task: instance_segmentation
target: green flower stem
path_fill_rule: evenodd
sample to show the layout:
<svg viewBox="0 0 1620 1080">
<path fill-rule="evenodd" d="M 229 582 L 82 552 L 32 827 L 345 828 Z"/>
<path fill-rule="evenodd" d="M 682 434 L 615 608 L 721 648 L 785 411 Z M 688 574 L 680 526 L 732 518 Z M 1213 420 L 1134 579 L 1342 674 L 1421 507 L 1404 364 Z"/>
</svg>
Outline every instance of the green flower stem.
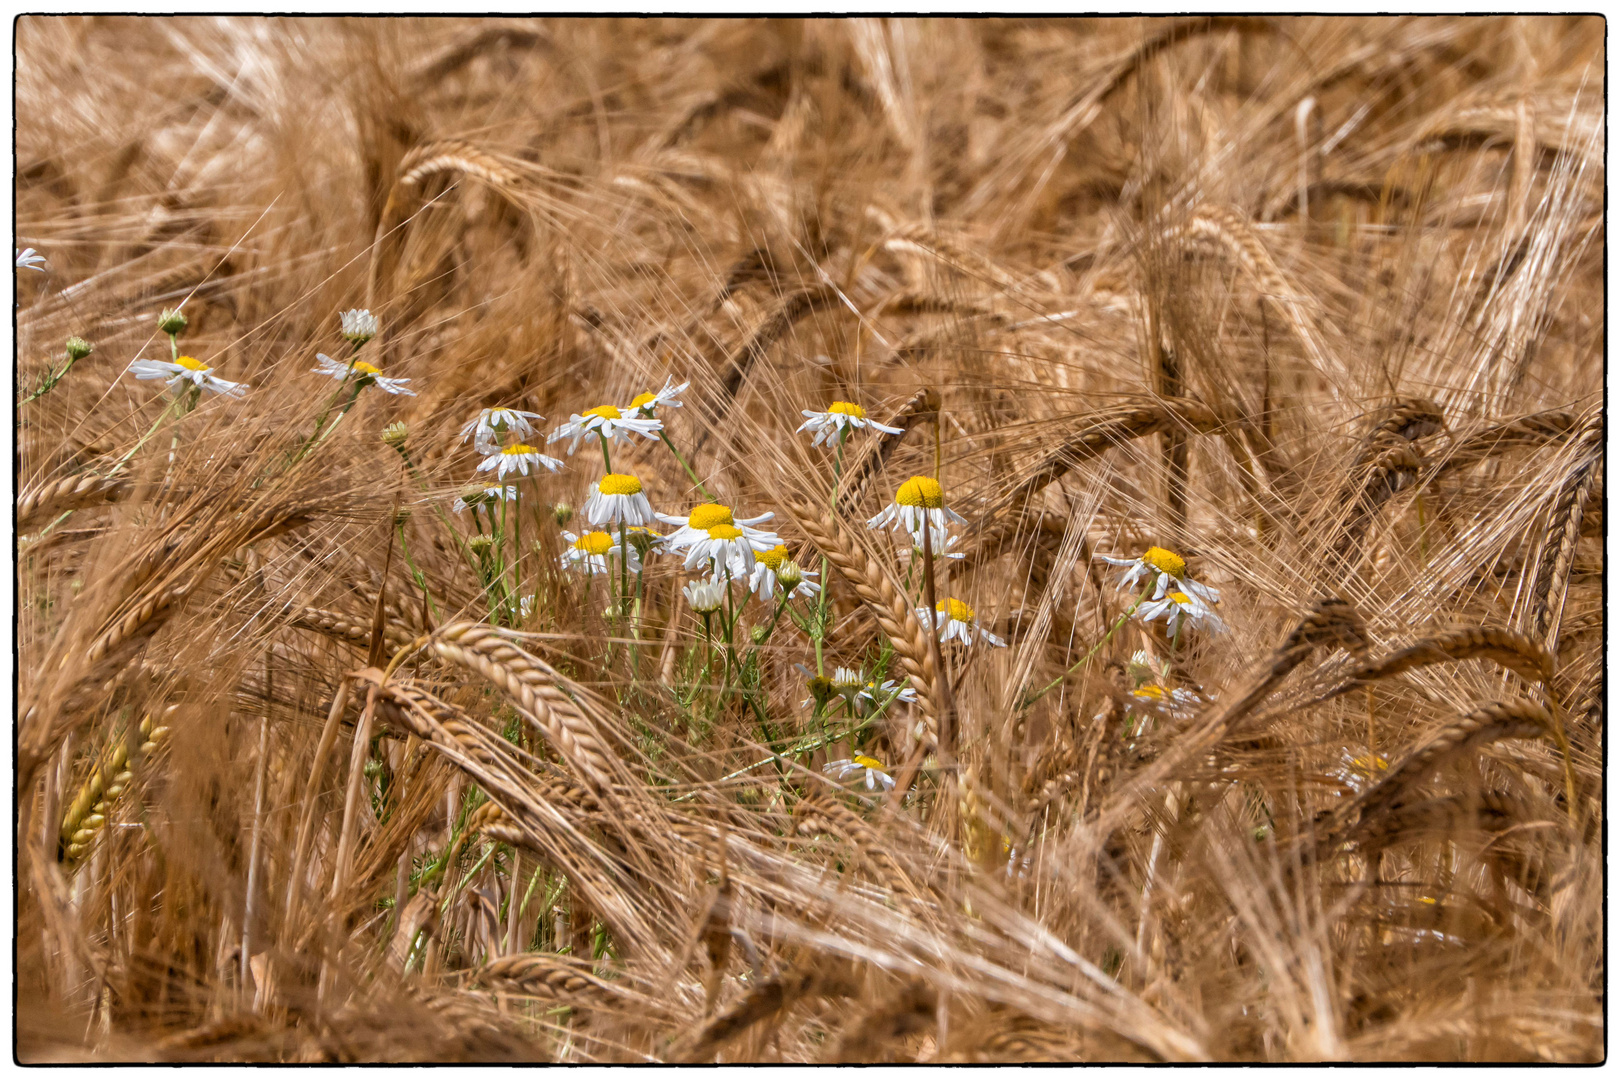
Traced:
<svg viewBox="0 0 1620 1080">
<path fill-rule="evenodd" d="M 1024 701 L 1023 707 L 1027 708 L 1053 689 L 1091 659 L 1103 645 L 1107 643 L 1146 599 L 1157 579 L 1156 575 L 1147 584 L 1129 608 L 1123 612 L 1104 636 L 1079 660 L 1052 682 Z"/>
<path fill-rule="evenodd" d="M 613 474 L 613 468 L 610 457 L 608 441 L 606 436 L 598 429 L 598 435 L 600 440 L 604 462 L 605 469 L 605 473 L 609 474 Z"/>
<path fill-rule="evenodd" d="M 679 462 L 702 496 L 707 500 L 712 502 L 713 498 L 697 475 L 694 469 L 673 444 L 665 432 L 661 429 L 659 433 L 660 438 Z"/>
<path fill-rule="evenodd" d="M 60 370 L 48 373 L 36 389 L 27 397 L 18 402 L 18 407 L 28 404 L 50 392 L 68 373 L 71 368 L 76 362 L 77 358 L 69 353 L 66 363 Z"/>
</svg>

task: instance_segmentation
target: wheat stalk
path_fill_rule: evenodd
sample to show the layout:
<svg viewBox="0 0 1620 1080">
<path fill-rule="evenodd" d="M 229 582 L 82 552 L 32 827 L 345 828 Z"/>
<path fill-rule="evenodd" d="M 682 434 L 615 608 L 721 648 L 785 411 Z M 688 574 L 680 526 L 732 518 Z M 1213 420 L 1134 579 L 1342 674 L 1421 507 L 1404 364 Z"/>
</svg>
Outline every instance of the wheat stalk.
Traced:
<svg viewBox="0 0 1620 1080">
<path fill-rule="evenodd" d="M 127 497 L 131 489 L 130 480 L 120 477 L 105 477 L 92 474 L 82 474 L 57 481 L 36 484 L 24 489 L 18 497 L 15 507 L 15 526 L 19 533 L 31 525 L 64 512 L 101 502 L 115 502 Z"/>
</svg>

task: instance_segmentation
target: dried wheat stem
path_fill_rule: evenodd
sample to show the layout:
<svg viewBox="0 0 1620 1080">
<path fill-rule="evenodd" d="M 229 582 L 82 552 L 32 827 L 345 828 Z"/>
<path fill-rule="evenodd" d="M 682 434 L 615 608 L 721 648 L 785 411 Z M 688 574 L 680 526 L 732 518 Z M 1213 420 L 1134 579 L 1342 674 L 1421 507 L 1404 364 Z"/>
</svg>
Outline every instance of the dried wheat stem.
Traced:
<svg viewBox="0 0 1620 1080">
<path fill-rule="evenodd" d="M 1578 438 L 1589 457 L 1567 479 L 1549 519 L 1549 525 L 1536 571 L 1533 616 L 1533 631 L 1544 641 L 1549 652 L 1555 655 L 1570 576 L 1587 509 L 1602 474 L 1602 419 L 1595 416 L 1582 430 Z"/>
<path fill-rule="evenodd" d="M 289 925 L 294 925 L 305 865 L 312 837 L 316 800 L 324 774 L 327 759 L 335 743 L 343 713 L 348 703 L 351 689 L 349 680 L 345 678 L 340 683 L 335 693 L 317 745 L 309 779 L 304 789 L 299 828 L 294 849 L 288 891 L 285 922 Z"/>
<path fill-rule="evenodd" d="M 1421 640 L 1359 668 L 1346 680 L 1311 701 L 1315 704 L 1335 698 L 1372 682 L 1393 677 L 1414 668 L 1477 658 L 1488 659 L 1513 671 L 1530 682 L 1544 682 L 1552 677 L 1553 661 L 1549 653 L 1525 636 L 1504 628 L 1462 627 Z"/>
</svg>

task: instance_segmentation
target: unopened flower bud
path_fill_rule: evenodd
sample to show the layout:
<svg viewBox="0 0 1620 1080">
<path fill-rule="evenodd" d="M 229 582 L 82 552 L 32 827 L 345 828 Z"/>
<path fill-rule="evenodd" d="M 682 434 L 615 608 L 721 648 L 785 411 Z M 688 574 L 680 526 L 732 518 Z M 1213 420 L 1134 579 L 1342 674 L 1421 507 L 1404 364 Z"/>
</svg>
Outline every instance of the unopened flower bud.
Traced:
<svg viewBox="0 0 1620 1080">
<path fill-rule="evenodd" d="M 477 555 L 482 557 L 493 547 L 494 539 L 486 534 L 478 534 L 468 540 L 468 547 Z"/>
<path fill-rule="evenodd" d="M 570 522 L 574 514 L 573 508 L 567 502 L 556 502 L 551 508 L 552 515 L 559 527 L 564 527 Z"/>
<path fill-rule="evenodd" d="M 796 562 L 790 559 L 784 559 L 779 565 L 775 573 L 778 581 L 783 589 L 790 592 L 801 584 L 804 579 L 804 571 Z"/>
<path fill-rule="evenodd" d="M 74 336 L 67 339 L 65 348 L 68 358 L 73 361 L 81 360 L 93 352 L 94 346 L 83 338 Z"/>
<path fill-rule="evenodd" d="M 763 625 L 757 625 L 751 628 L 750 633 L 751 640 L 756 646 L 763 645 L 770 635 L 770 628 Z"/>
<path fill-rule="evenodd" d="M 408 426 L 403 421 L 396 421 L 386 426 L 381 437 L 383 442 L 397 450 L 403 449 L 408 437 Z"/>
<path fill-rule="evenodd" d="M 486 484 L 479 482 L 469 484 L 463 487 L 459 493 L 460 500 L 469 508 L 478 506 L 485 502 L 489 497 Z"/>
<path fill-rule="evenodd" d="M 379 328 L 378 319 L 367 309 L 352 309 L 341 313 L 340 318 L 342 333 L 344 337 L 356 346 L 362 345 L 377 335 Z"/>
<path fill-rule="evenodd" d="M 172 336 L 176 336 L 183 332 L 188 326 L 188 321 L 185 315 L 179 310 L 166 309 L 161 313 L 158 323 L 159 331 Z"/>
</svg>

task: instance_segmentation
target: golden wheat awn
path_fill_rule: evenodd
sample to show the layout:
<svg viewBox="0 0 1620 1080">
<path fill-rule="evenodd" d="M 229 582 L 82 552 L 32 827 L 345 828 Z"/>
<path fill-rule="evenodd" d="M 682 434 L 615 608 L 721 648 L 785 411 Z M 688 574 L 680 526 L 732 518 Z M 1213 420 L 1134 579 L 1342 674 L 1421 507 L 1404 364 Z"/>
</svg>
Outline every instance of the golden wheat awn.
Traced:
<svg viewBox="0 0 1620 1080">
<path fill-rule="evenodd" d="M 132 18 L 27 16 L 16 23 L 17 1056 L 31 1062 L 1003 1062 L 1600 1061 L 1605 1048 L 1603 898 L 1605 24 L 1593 17 L 954 19 Z"/>
</svg>

